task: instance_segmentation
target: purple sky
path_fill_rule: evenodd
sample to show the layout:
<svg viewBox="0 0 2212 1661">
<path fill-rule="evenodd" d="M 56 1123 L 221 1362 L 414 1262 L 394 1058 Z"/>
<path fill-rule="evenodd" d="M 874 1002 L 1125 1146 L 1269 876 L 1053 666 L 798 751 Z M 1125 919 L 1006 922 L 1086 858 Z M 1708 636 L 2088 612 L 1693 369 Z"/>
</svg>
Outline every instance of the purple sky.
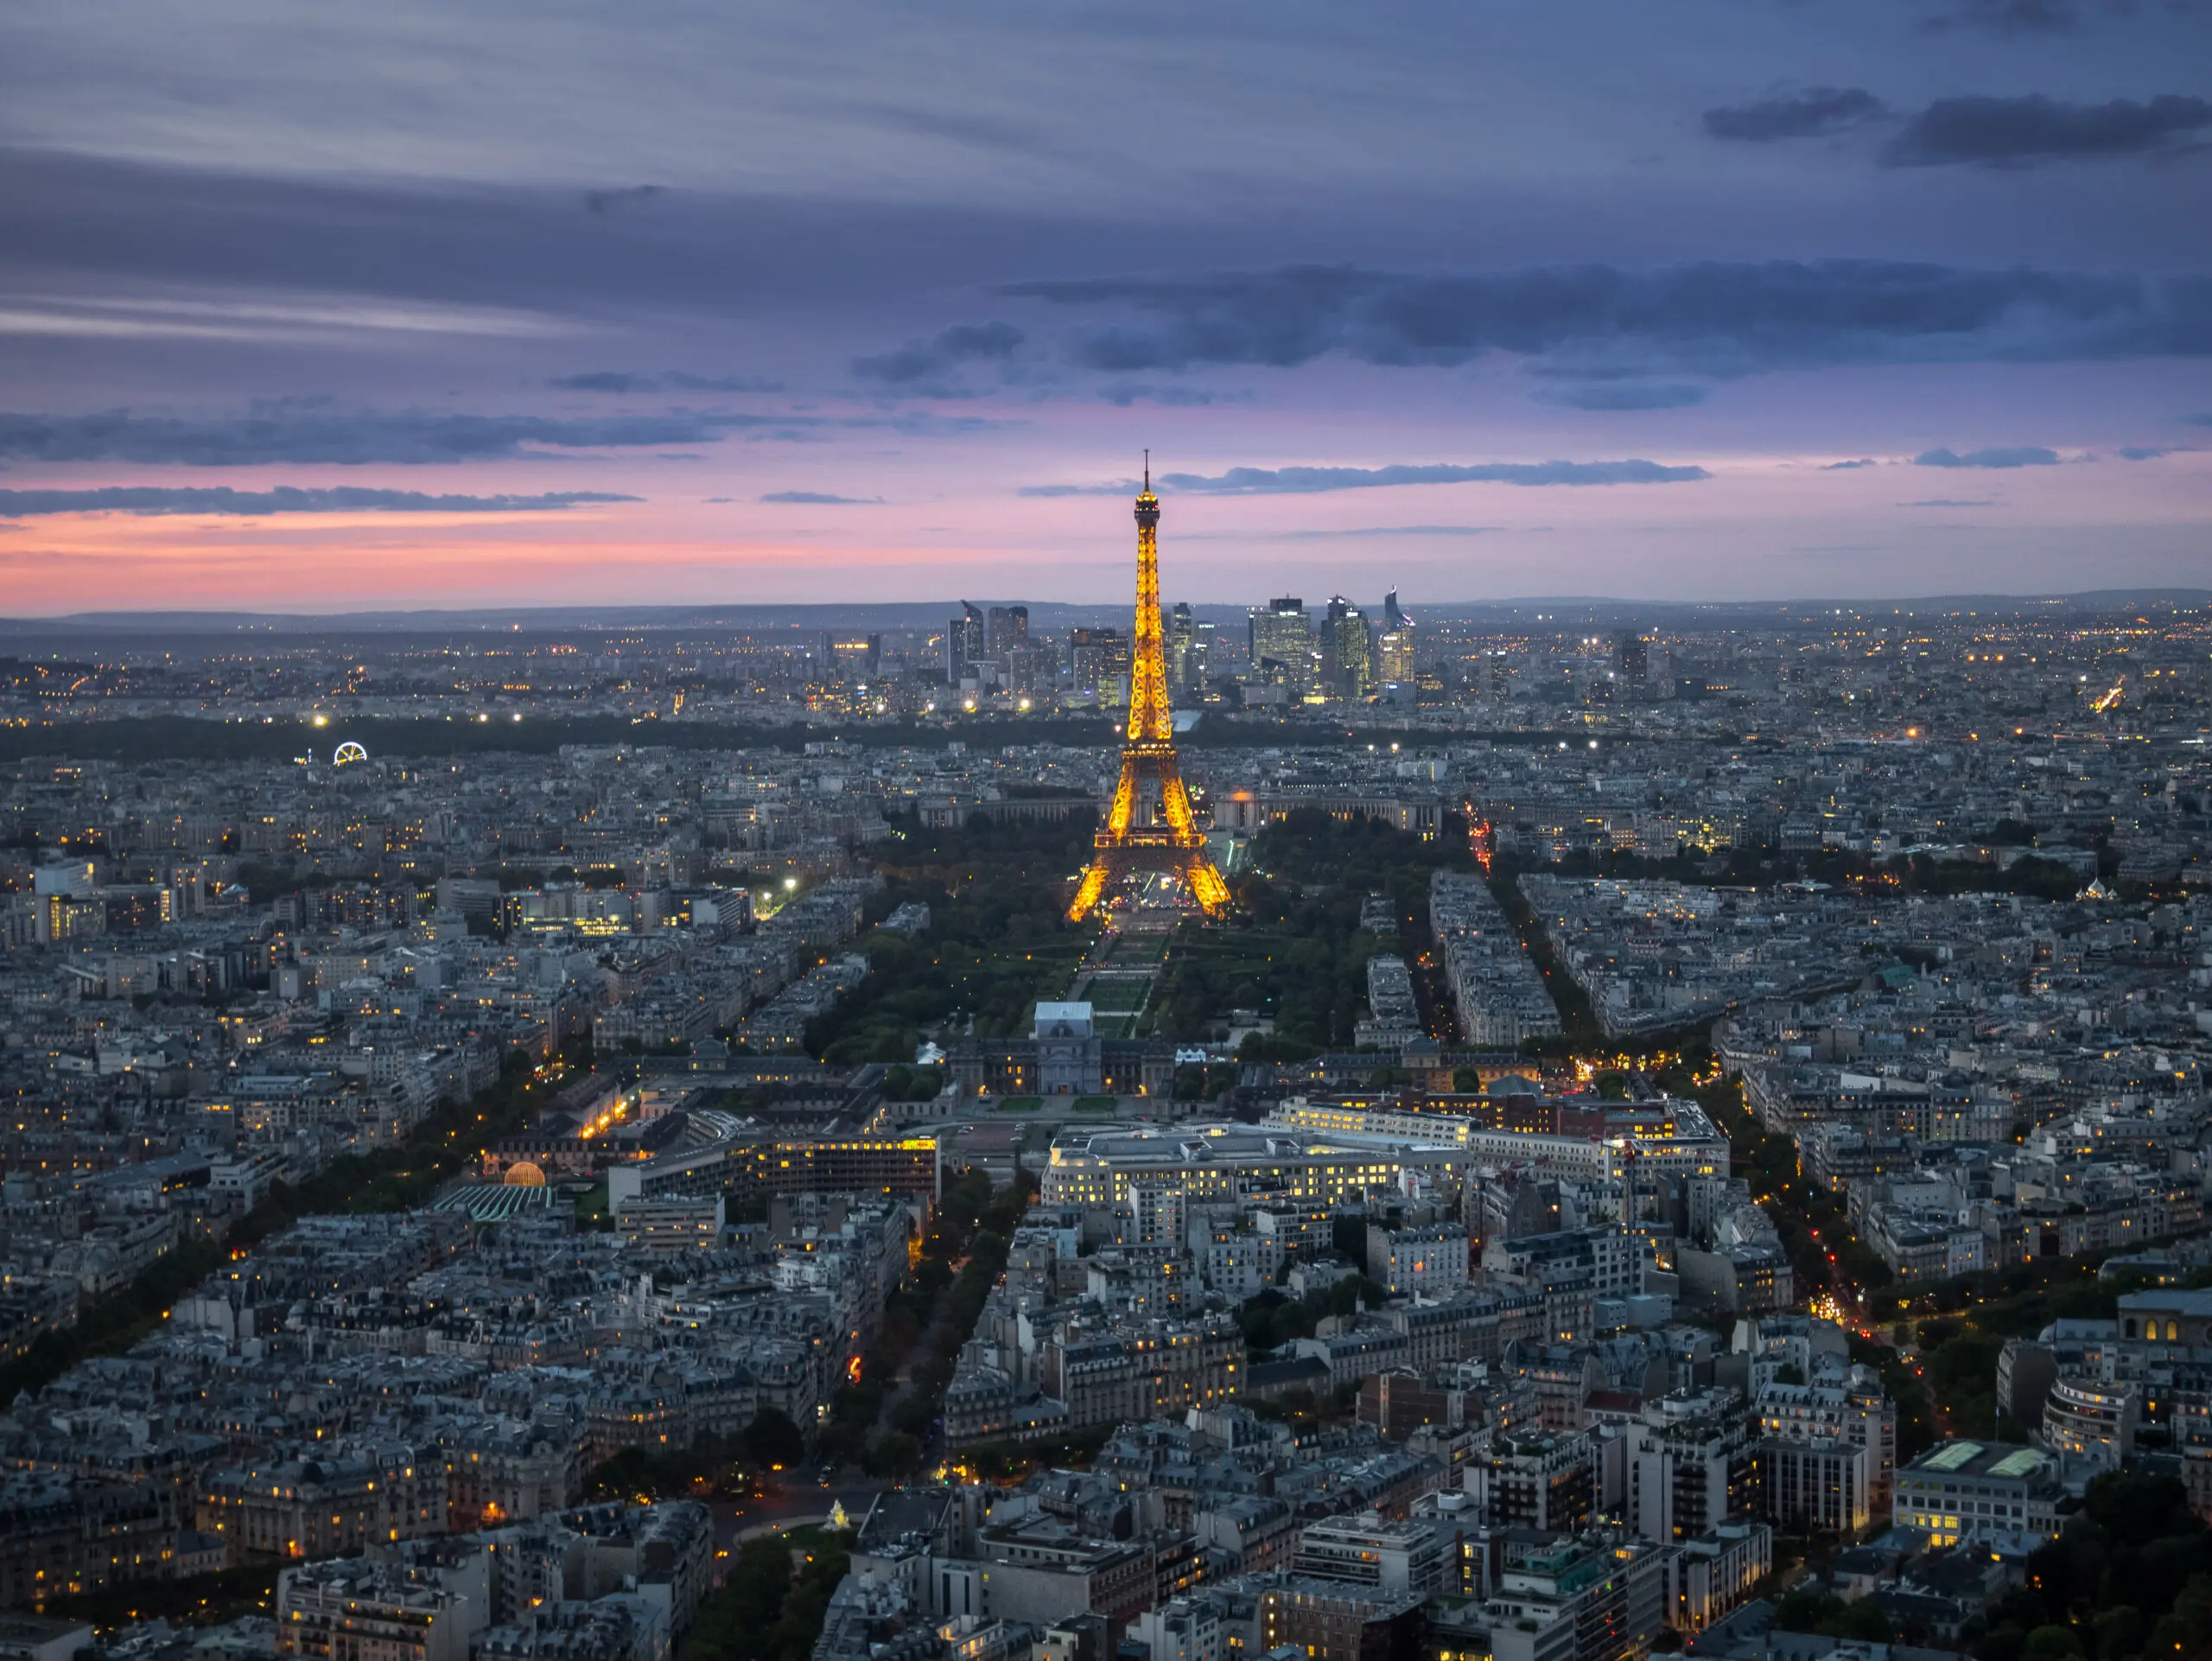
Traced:
<svg viewBox="0 0 2212 1661">
<path fill-rule="evenodd" d="M 308 9 L 264 0 L 107 0 L 11 17 L 0 143 L 0 567 L 14 614 L 156 605 L 292 608 L 525 601 L 1119 597 L 1128 582 L 1128 482 L 1153 449 L 1171 597 L 1246 602 L 1282 588 L 1433 602 L 1512 595 L 1852 596 L 2212 582 L 2212 4 L 2188 0 L 1821 0 L 1158 6 L 426 3 Z"/>
</svg>

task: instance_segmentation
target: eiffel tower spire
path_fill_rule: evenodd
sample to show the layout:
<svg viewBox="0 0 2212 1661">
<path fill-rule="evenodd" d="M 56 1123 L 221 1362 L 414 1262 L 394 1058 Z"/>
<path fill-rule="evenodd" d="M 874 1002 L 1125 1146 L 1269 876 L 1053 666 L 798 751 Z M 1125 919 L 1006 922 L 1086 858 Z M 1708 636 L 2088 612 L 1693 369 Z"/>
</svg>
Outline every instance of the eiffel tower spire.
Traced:
<svg viewBox="0 0 2212 1661">
<path fill-rule="evenodd" d="M 1121 776 L 1106 824 L 1095 837 L 1095 853 L 1070 909 L 1071 920 L 1081 920 L 1098 906 L 1110 883 L 1137 870 L 1166 870 L 1179 874 L 1192 898 L 1209 916 L 1221 914 L 1230 902 L 1226 882 L 1205 854 L 1205 836 L 1197 827 L 1173 746 L 1172 712 L 1166 673 L 1157 553 L 1160 502 L 1150 487 L 1147 449 L 1143 488 L 1135 503 L 1138 537 L 1138 561 L 1128 705 Z"/>
</svg>

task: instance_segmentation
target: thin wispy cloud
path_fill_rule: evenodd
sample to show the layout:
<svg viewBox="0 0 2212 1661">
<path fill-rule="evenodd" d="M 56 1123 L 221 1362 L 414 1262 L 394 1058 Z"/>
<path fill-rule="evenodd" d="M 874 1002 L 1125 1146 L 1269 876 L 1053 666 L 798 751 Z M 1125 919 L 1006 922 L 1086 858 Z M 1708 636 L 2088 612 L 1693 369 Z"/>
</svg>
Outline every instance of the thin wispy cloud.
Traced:
<svg viewBox="0 0 2212 1661">
<path fill-rule="evenodd" d="M 614 371 L 593 371 L 556 377 L 546 383 L 552 389 L 569 391 L 627 395 L 673 391 L 705 391 L 763 394 L 781 392 L 786 389 L 784 381 L 769 378 L 735 375 L 709 376 L 676 371 L 652 373 Z"/>
<path fill-rule="evenodd" d="M 1312 528 L 1236 530 L 1177 532 L 1177 541 L 1218 541 L 1244 543 L 1312 542 L 1402 538 L 1417 539 L 1451 539 L 1493 535 L 1508 530 L 1506 526 L 1472 525 L 1412 525 L 1338 528 Z M 1541 526 L 1511 527 L 1521 532 L 1548 529 Z"/>
<path fill-rule="evenodd" d="M 143 414 L 126 409 L 83 415 L 0 413 L 0 460 L 58 463 L 104 461 L 202 467 L 296 463 L 422 465 L 532 459 L 590 450 L 664 449 L 668 446 L 710 443 L 732 436 L 787 440 L 829 430 L 880 430 L 946 435 L 983 431 L 1011 424 L 983 417 L 949 417 L 926 412 L 864 417 L 710 411 L 584 417 L 340 410 L 309 400 L 263 404 L 240 415 Z"/>
<path fill-rule="evenodd" d="M 529 494 L 453 494 L 356 487 L 303 487 L 282 486 L 256 492 L 226 487 L 107 487 L 79 489 L 0 489 L 0 518 L 117 512 L 147 516 L 182 514 L 257 517 L 285 514 L 407 513 L 435 514 L 562 511 L 578 506 L 639 501 L 637 496 L 602 492 L 564 492 Z"/>
<path fill-rule="evenodd" d="M 2078 8 L 2062 0 L 1965 0 L 1963 4 L 1939 10 L 1926 22 L 1930 33 L 1961 28 L 1978 29 L 1999 35 L 2023 36 L 2071 33 L 2082 22 Z M 2120 6 L 2108 6 L 2107 10 L 2120 10 Z"/>
<path fill-rule="evenodd" d="M 624 210 L 643 207 L 664 194 L 665 188 L 658 185 L 644 184 L 633 186 L 587 190 L 582 198 L 586 208 L 594 214 L 607 215 Z"/>
<path fill-rule="evenodd" d="M 1280 533 L 1284 540 L 1320 540 L 1350 538 L 1421 538 L 1471 537 L 1495 533 L 1504 527 L 1471 525 L 1408 525 L 1359 527 L 1333 530 L 1300 530 Z"/>
<path fill-rule="evenodd" d="M 2060 459 L 2056 450 L 2033 445 L 1985 449 L 1961 454 L 1946 447 L 1924 451 L 1913 458 L 1916 466 L 1945 468 L 2011 469 L 2057 465 Z"/>
<path fill-rule="evenodd" d="M 1703 388 L 1689 385 L 1626 383 L 1599 380 L 1569 385 L 1548 385 L 1532 394 L 1536 402 L 1593 411 L 1643 411 L 1689 407 L 1704 402 L 1707 395 Z"/>
<path fill-rule="evenodd" d="M 1713 475 L 1696 465 L 1668 465 L 1641 459 L 1599 461 L 1550 461 L 1535 463 L 1400 464 L 1369 468 L 1335 467 L 1233 468 L 1220 474 L 1165 474 L 1155 482 L 1165 489 L 1196 494 L 1249 495 L 1321 493 L 1351 489 L 1471 483 L 1498 483 L 1527 487 L 1668 484 L 1703 480 Z M 1106 484 L 1026 487 L 1020 493 L 1034 498 L 1123 494 L 1137 487 L 1135 480 Z"/>
<path fill-rule="evenodd" d="M 1142 402 L 1166 407 L 1203 407 L 1222 403 L 1250 403 L 1254 397 L 1249 391 L 1217 390 L 1173 384 L 1141 383 L 1131 385 L 1113 385 L 1100 388 L 1097 396 L 1103 401 L 1125 409 Z"/>
<path fill-rule="evenodd" d="M 1826 136 L 1864 124 L 1885 112 L 1884 102 L 1866 89 L 1819 86 L 1739 105 L 1707 110 L 1701 120 L 1706 132 L 1717 138 L 1758 143 Z"/>
</svg>

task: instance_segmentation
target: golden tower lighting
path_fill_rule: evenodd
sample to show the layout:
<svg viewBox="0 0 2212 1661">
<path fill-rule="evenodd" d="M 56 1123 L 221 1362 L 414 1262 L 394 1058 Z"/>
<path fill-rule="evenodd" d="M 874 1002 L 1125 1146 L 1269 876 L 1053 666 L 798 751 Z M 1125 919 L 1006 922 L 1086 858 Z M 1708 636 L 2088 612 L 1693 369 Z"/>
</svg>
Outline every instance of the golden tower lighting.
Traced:
<svg viewBox="0 0 2212 1661">
<path fill-rule="evenodd" d="M 1138 562 L 1128 713 L 1120 780 L 1105 825 L 1096 834 L 1094 858 L 1086 869 L 1068 914 L 1077 921 L 1096 908 L 1111 883 L 1141 870 L 1175 871 L 1207 916 L 1218 916 L 1229 906 L 1228 885 L 1205 853 L 1205 835 L 1198 829 L 1176 755 L 1165 664 L 1157 551 L 1160 502 L 1149 487 L 1148 454 L 1143 490 L 1135 500 Z"/>
</svg>

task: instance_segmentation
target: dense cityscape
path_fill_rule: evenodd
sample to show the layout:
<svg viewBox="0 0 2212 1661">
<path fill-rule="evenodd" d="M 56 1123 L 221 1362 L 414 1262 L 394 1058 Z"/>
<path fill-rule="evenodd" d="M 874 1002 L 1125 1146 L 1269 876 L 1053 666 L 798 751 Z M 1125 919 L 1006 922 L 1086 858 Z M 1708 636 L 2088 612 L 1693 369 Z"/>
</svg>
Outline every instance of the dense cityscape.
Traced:
<svg viewBox="0 0 2212 1661">
<path fill-rule="evenodd" d="M 91 618 L 11 628 L 0 703 L 0 1084 L 8 1091 L 0 1321 L 0 1644 L 27 1659 L 359 1661 L 1622 1661 L 1687 1646 L 1733 1661 L 1902 1649 L 2022 1661 L 2184 1651 L 2212 1604 L 2212 1124 L 2202 1071 L 2212 1030 L 2212 611 L 2192 595 L 1816 607 L 1409 606 L 1397 595 L 1125 614 L 1039 605 L 379 619 Z"/>
</svg>

